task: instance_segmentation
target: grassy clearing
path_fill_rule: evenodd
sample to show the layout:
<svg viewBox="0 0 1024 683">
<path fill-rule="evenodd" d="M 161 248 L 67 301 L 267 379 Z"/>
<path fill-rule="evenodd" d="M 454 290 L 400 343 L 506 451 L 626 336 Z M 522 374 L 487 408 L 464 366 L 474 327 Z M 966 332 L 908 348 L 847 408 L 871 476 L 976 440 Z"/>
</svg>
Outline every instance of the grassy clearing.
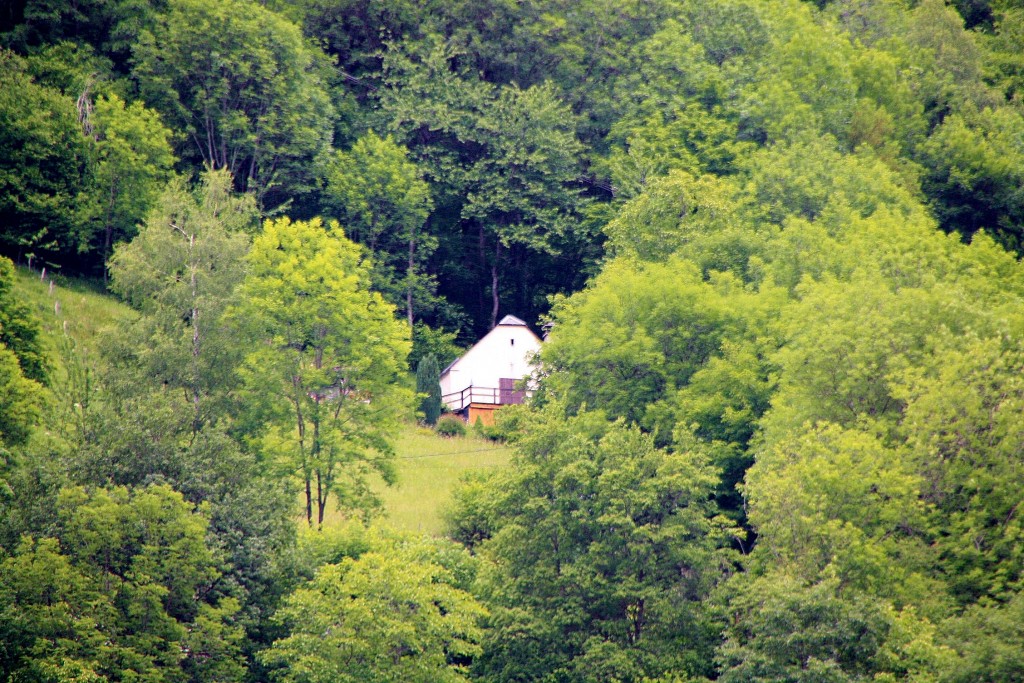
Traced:
<svg viewBox="0 0 1024 683">
<path fill-rule="evenodd" d="M 446 438 L 438 436 L 432 430 L 408 424 L 395 442 L 399 482 L 391 488 L 379 482 L 378 487 L 387 516 L 385 521 L 398 529 L 437 535 L 443 532 L 442 512 L 450 500 L 451 493 L 463 473 L 508 466 L 512 451 L 505 446 L 471 435 L 464 437 Z M 330 509 L 325 518 L 325 527 L 340 524 L 345 520 L 336 510 Z"/>
</svg>

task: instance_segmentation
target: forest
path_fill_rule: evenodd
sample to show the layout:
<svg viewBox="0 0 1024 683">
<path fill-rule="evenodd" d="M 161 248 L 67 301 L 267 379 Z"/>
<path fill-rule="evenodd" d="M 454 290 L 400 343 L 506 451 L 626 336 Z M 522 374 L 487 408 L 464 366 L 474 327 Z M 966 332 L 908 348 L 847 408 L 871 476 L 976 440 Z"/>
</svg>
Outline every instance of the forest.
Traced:
<svg viewBox="0 0 1024 683">
<path fill-rule="evenodd" d="M 1024 682 L 1024 8 L 1017 0 L 395 0 L 14 0 L 0 5 L 0 683 L 448 683 Z M 459 482 L 440 537 L 389 527 L 374 481 L 396 480 L 395 437 L 404 424 L 436 420 L 436 372 L 509 313 L 547 331 L 527 405 L 503 408 L 489 436 L 515 451 L 509 466 L 477 470 Z M 112 306 L 87 321 L 94 333 L 47 332 L 24 283 L 51 277 L 83 282 Z M 332 510 L 348 521 L 324 526 Z"/>
</svg>

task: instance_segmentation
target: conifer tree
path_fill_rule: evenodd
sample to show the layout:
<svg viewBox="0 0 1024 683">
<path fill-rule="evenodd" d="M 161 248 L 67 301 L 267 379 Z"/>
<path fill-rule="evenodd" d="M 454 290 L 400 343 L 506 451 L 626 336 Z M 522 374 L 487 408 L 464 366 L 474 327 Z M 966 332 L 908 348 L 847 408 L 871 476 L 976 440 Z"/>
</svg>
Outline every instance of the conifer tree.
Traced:
<svg viewBox="0 0 1024 683">
<path fill-rule="evenodd" d="M 422 358 L 417 365 L 416 379 L 417 383 L 416 390 L 418 394 L 425 394 L 420 404 L 420 410 L 423 414 L 425 422 L 430 425 L 436 425 L 442 409 L 442 402 L 441 391 L 439 383 L 440 369 L 436 356 L 430 352 Z"/>
</svg>

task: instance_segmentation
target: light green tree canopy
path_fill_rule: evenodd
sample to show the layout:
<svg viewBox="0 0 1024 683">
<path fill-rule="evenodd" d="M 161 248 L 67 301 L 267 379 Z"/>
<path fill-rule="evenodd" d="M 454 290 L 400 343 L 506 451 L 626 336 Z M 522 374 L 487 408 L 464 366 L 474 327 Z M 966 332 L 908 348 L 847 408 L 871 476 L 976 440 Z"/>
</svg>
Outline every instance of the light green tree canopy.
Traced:
<svg viewBox="0 0 1024 683">
<path fill-rule="evenodd" d="M 38 422 L 42 414 L 42 387 L 36 382 L 24 376 L 18 362 L 18 357 L 0 341 L 0 407 L 0 447 L 23 444 L 29 437 L 32 429 Z"/>
<path fill-rule="evenodd" d="M 639 680 L 668 673 L 706 675 L 710 646 L 707 616 L 699 603 L 721 576 L 731 554 L 720 549 L 731 530 L 710 499 L 716 476 L 697 453 L 669 453 L 654 447 L 652 438 L 621 422 L 609 423 L 603 414 L 586 412 L 567 418 L 564 404 L 551 403 L 541 412 L 506 409 L 518 456 L 511 470 L 496 474 L 460 496 L 452 521 L 463 533 L 477 526 L 476 551 L 496 564 L 483 585 L 495 613 L 478 671 L 492 681 L 514 681 L 524 672 L 533 679 L 566 677 L 571 680 Z"/>
<path fill-rule="evenodd" d="M 109 345 L 111 349 L 119 348 L 129 356 L 118 361 L 119 367 L 134 366 L 146 376 L 158 378 L 168 385 L 182 389 L 192 409 L 194 430 L 215 417 L 210 399 L 233 384 L 232 370 L 237 364 L 237 339 L 233 339 L 222 316 L 244 274 L 244 257 L 257 222 L 256 206 L 251 196 L 232 194 L 230 177 L 226 171 L 208 171 L 193 192 L 180 179 L 167 188 L 133 241 L 119 246 L 110 262 L 111 288 L 144 314 L 126 323 L 119 333 L 123 343 Z"/>
<path fill-rule="evenodd" d="M 138 101 L 127 104 L 115 94 L 97 98 L 86 121 L 86 133 L 91 139 L 92 157 L 91 184 L 82 207 L 82 218 L 93 226 L 91 235 L 86 235 L 83 240 L 94 241 L 98 234 L 104 262 L 109 256 L 114 243 L 134 236 L 137 223 L 141 221 L 154 203 L 162 187 L 170 178 L 175 159 L 170 146 L 171 132 L 162 123 L 158 115 Z"/>
<path fill-rule="evenodd" d="M 382 139 L 371 131 L 358 140 L 349 151 L 336 153 L 329 162 L 326 177 L 326 202 L 341 220 L 351 238 L 369 247 L 373 255 L 375 268 L 375 286 L 394 290 L 404 302 L 408 324 L 413 327 L 416 307 L 428 307 L 436 282 L 423 272 L 423 265 L 437 246 L 437 239 L 424 230 L 425 224 L 432 208 L 430 189 L 418 167 L 408 159 L 408 153 L 388 136 Z"/>
<path fill-rule="evenodd" d="M 135 491 L 119 488 L 93 490 L 66 488 L 60 495 L 53 538 L 24 537 L 16 549 L 0 563 L 0 628 L 6 644 L 2 656 L 5 670 L 32 680 L 143 681 L 150 683 L 206 683 L 242 676 L 241 628 L 230 621 L 239 606 L 235 599 L 209 600 L 219 576 L 219 559 L 206 542 L 207 518 L 168 486 L 153 486 Z"/>
<path fill-rule="evenodd" d="M 18 445 L 26 441 L 42 414 L 43 388 L 41 383 L 47 380 L 47 361 L 39 337 L 39 324 L 24 304 L 17 300 L 14 290 L 15 284 L 15 273 L 13 265 L 8 259 L 0 257 L 0 447 Z M 5 486 L 0 473 L 0 488 Z"/>
<path fill-rule="evenodd" d="M 468 552 L 442 547 L 445 542 L 376 539 L 366 551 L 320 568 L 312 580 L 289 595 L 276 617 L 290 632 L 259 655 L 266 664 L 283 666 L 273 671 L 276 679 L 287 683 L 376 682 L 457 683 L 467 681 L 467 665 L 481 653 L 482 621 L 488 612 L 467 590 L 448 557 L 455 553 L 467 555 L 461 562 L 469 561 Z"/>
<path fill-rule="evenodd" d="M 358 245 L 344 237 L 336 223 L 326 229 L 319 220 L 293 222 L 285 218 L 265 222 L 263 232 L 255 238 L 248 260 L 248 271 L 231 316 L 251 341 L 241 372 L 254 412 L 264 417 L 267 427 L 261 431 L 263 451 L 288 475 L 298 475 L 306 492 L 306 516 L 312 525 L 315 503 L 317 524 L 322 523 L 329 496 L 335 496 L 339 504 L 350 509 L 367 509 L 373 498 L 366 479 L 370 471 L 378 471 L 390 478 L 391 439 L 397 420 L 411 414 L 413 394 L 398 381 L 409 351 L 409 329 L 394 318 L 394 308 L 370 288 L 369 268 Z"/>
</svg>

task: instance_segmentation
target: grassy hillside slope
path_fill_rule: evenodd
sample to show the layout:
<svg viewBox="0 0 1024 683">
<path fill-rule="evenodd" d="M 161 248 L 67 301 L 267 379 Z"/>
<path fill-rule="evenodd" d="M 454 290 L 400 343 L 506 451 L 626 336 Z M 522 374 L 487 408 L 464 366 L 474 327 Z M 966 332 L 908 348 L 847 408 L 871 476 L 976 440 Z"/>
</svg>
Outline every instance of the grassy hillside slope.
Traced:
<svg viewBox="0 0 1024 683">
<path fill-rule="evenodd" d="M 464 473 L 508 466 L 512 449 L 475 436 L 447 438 L 439 436 L 431 430 L 409 425 L 398 439 L 396 445 L 399 480 L 394 487 L 382 487 L 381 494 L 390 524 L 400 529 L 433 534 L 441 534 L 443 525 L 442 514 L 450 500 L 452 491 Z"/>
<path fill-rule="evenodd" d="M 64 374 L 64 349 L 69 339 L 73 341 L 79 354 L 87 356 L 94 351 L 94 346 L 98 332 L 123 317 L 134 315 L 132 310 L 101 290 L 97 285 L 88 281 L 60 276 L 51 277 L 22 267 L 18 267 L 15 286 L 16 297 L 28 305 L 40 324 L 44 344 L 50 358 L 52 368 L 51 375 L 54 381 L 59 382 Z"/>
</svg>

